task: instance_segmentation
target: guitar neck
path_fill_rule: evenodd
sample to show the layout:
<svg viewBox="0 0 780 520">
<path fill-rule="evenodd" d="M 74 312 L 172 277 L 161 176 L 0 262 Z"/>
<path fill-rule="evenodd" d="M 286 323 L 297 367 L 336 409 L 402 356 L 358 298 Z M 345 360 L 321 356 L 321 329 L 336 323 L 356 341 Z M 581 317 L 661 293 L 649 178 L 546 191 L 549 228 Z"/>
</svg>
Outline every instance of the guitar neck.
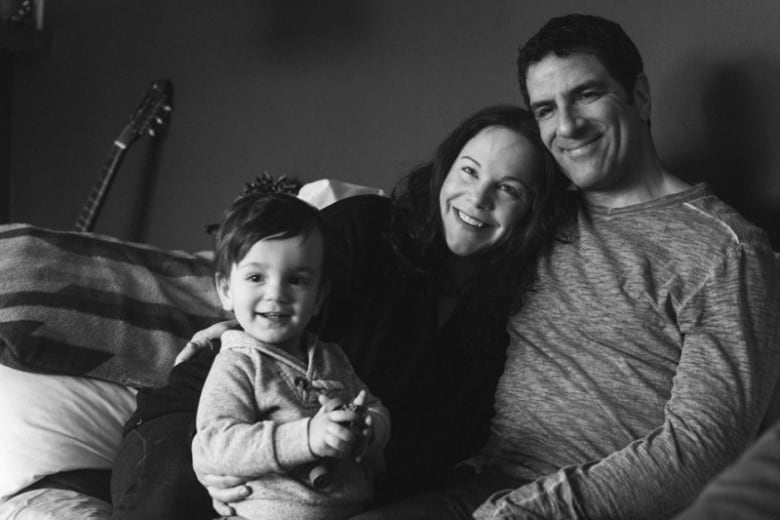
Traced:
<svg viewBox="0 0 780 520">
<path fill-rule="evenodd" d="M 119 142 L 114 142 L 108 159 L 101 173 L 94 184 L 88 197 L 78 216 L 74 227 L 76 231 L 83 232 L 90 232 L 93 228 L 98 215 L 102 207 L 110 187 L 126 150 L 126 146 L 121 145 Z"/>
<path fill-rule="evenodd" d="M 171 82 L 167 80 L 160 80 L 152 83 L 141 102 L 128 123 L 114 142 L 107 163 L 95 182 L 88 198 L 78 216 L 74 227 L 76 231 L 83 232 L 91 231 L 105 199 L 127 147 L 137 139 L 141 134 L 155 135 L 155 128 L 163 125 L 167 119 L 166 114 L 170 113 L 171 109 L 170 99 L 172 92 Z"/>
</svg>

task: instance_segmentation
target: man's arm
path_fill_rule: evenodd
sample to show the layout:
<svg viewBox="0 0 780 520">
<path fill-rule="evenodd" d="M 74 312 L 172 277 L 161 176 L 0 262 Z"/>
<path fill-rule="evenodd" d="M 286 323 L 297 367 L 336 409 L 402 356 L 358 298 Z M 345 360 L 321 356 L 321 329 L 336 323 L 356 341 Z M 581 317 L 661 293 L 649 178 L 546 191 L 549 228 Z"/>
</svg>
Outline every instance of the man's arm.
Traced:
<svg viewBox="0 0 780 520">
<path fill-rule="evenodd" d="M 774 259 L 747 246 L 740 253 L 724 261 L 720 268 L 684 307 L 678 318 L 683 345 L 671 395 L 665 408 L 664 421 L 657 428 L 622 449 L 603 458 L 583 465 L 567 467 L 514 490 L 497 493 L 478 509 L 474 516 L 479 519 L 523 518 L 667 518 L 687 506 L 711 478 L 736 459 L 755 435 L 764 413 L 780 364 L 778 357 L 778 291 Z"/>
<path fill-rule="evenodd" d="M 704 490 L 693 505 L 680 515 L 676 516 L 674 520 L 736 520 L 740 519 L 763 520 L 774 520 L 780 517 L 780 422 L 776 422 L 736 463 L 716 477 Z"/>
</svg>

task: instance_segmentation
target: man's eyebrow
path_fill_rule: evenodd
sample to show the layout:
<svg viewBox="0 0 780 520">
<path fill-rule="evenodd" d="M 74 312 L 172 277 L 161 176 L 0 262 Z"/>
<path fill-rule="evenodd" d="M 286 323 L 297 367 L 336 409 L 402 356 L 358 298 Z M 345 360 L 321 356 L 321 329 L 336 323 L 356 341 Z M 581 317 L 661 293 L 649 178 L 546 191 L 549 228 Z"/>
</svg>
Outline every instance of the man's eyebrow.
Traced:
<svg viewBox="0 0 780 520">
<path fill-rule="evenodd" d="M 589 89 L 597 89 L 604 90 L 608 87 L 604 81 L 596 79 L 591 79 L 579 84 L 564 92 L 564 97 L 569 98 L 575 96 Z M 532 111 L 537 108 L 553 103 L 554 103 L 554 99 L 543 99 L 529 104 L 529 109 Z"/>
<path fill-rule="evenodd" d="M 567 93 L 569 96 L 578 94 L 586 90 L 593 89 L 598 89 L 603 90 L 607 88 L 606 83 L 600 80 L 593 79 L 585 82 L 576 86 Z"/>
</svg>

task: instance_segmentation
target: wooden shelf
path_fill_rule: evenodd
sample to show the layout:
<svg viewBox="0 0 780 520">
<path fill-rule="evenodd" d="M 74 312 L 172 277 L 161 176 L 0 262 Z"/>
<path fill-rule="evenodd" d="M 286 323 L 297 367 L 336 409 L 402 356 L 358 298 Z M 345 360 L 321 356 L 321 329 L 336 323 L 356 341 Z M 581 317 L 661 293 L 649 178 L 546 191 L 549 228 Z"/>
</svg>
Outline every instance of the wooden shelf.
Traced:
<svg viewBox="0 0 780 520">
<path fill-rule="evenodd" d="M 0 26 L 0 50 L 17 51 L 34 51 L 43 50 L 48 47 L 49 39 L 48 31 L 25 26 Z"/>
</svg>

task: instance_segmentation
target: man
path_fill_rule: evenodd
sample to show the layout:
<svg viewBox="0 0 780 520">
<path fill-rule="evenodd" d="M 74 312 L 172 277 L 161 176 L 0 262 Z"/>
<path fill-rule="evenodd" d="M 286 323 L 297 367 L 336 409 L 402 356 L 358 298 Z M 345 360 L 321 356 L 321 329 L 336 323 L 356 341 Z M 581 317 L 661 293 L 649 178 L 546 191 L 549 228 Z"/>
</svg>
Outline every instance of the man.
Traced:
<svg viewBox="0 0 780 520">
<path fill-rule="evenodd" d="M 476 461 L 481 465 L 529 483 L 495 494 L 476 511 L 475 518 L 668 518 L 688 505 L 713 476 L 734 460 L 756 436 L 778 372 L 778 292 L 773 253 L 765 234 L 714 196 L 705 185 L 690 186 L 664 168 L 656 152 L 650 130 L 651 95 L 638 50 L 617 24 L 596 16 L 572 15 L 552 19 L 519 50 L 518 67 L 523 98 L 537 119 L 543 141 L 580 194 L 580 204 L 569 242 L 558 244 L 540 261 L 538 288 L 508 324 L 511 339 L 505 371 L 498 386 L 491 440 Z"/>
</svg>

